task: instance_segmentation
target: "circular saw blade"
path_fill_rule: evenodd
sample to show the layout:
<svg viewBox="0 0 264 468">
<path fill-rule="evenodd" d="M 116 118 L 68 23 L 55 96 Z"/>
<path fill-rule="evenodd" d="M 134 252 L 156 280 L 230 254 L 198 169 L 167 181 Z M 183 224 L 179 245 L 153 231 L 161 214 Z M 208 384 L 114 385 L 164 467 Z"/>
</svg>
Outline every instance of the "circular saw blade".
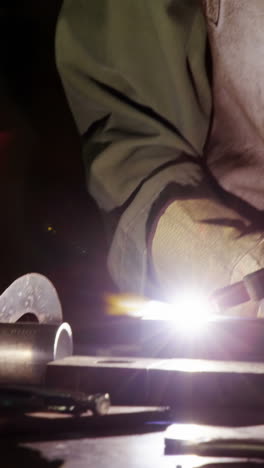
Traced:
<svg viewBox="0 0 264 468">
<path fill-rule="evenodd" d="M 2 294 L 0 297 L 0 322 L 5 323 L 14 323 L 21 319 L 28 314 L 34 315 L 39 323 L 50 324 L 60 324 L 62 321 L 62 310 L 60 301 L 56 290 L 51 281 L 41 274 L 31 273 L 23 276 L 14 281 Z"/>
</svg>

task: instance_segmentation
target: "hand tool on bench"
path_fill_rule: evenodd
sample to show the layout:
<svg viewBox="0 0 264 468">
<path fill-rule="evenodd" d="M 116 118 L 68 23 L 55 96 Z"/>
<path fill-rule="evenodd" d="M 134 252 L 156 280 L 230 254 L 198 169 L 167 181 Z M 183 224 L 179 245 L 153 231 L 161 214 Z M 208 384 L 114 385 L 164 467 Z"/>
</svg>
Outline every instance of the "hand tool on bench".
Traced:
<svg viewBox="0 0 264 468">
<path fill-rule="evenodd" d="M 110 398 L 108 394 L 86 394 L 82 392 L 64 392 L 52 389 L 46 389 L 41 387 L 17 385 L 18 386 L 0 385 L 0 409 L 1 415 L 11 415 L 21 413 L 35 413 L 52 412 L 66 414 L 71 414 L 77 416 L 90 410 L 95 415 L 103 415 L 108 412 L 110 405 Z"/>
</svg>

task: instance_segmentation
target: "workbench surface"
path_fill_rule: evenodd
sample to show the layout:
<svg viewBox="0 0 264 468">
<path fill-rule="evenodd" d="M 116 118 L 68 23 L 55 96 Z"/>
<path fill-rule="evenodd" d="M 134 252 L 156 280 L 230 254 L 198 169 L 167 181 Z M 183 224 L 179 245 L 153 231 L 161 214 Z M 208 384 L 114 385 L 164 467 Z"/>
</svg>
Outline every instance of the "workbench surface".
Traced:
<svg viewBox="0 0 264 468">
<path fill-rule="evenodd" d="M 16 423 L 6 419 L 0 420 L 1 437 L 0 441 L 1 459 L 0 466 L 4 468 L 104 468 L 168 468 L 172 467 L 195 468 L 206 465 L 217 466 L 225 460 L 217 458 L 206 458 L 190 456 L 184 456 L 164 455 L 164 431 L 168 423 L 158 415 L 159 424 L 153 424 L 155 412 L 146 408 L 122 409 L 114 409 L 114 414 L 97 419 L 96 424 L 90 423 L 89 416 L 82 418 L 54 418 L 54 416 L 47 417 L 41 421 L 40 417 L 18 419 Z M 260 424 L 264 422 L 264 415 L 258 411 L 243 414 L 240 410 L 235 411 L 230 415 L 230 411 L 214 414 L 205 410 L 204 413 L 193 414 L 193 421 L 215 424 L 236 425 Z M 240 467 L 249 468 L 249 459 L 226 459 L 223 468 Z M 179 415 L 179 422 L 191 422 L 191 416 Z M 257 466 L 264 468 L 264 463 Z"/>
<path fill-rule="evenodd" d="M 158 432 L 156 433 L 148 434 L 104 437 L 74 438 L 74 434 L 69 440 L 56 440 L 47 442 L 21 443 L 17 445 L 8 444 L 1 448 L 1 465 L 5 468 L 15 468 L 19 467 L 32 468 L 177 468 L 196 468 L 204 466 L 219 466 L 221 462 L 225 462 L 222 468 L 229 468 L 233 467 L 238 468 L 249 467 L 250 460 L 246 459 L 227 459 L 196 457 L 191 455 L 181 456 L 165 456 L 163 444 L 164 432 Z M 258 468 L 263 468 L 264 464 L 257 464 Z"/>
</svg>

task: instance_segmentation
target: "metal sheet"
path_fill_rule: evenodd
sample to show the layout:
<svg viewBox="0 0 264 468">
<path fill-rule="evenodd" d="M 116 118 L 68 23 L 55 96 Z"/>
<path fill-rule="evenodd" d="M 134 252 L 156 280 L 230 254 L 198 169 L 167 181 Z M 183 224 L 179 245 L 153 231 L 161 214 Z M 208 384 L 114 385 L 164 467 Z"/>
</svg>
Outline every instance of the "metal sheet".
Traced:
<svg viewBox="0 0 264 468">
<path fill-rule="evenodd" d="M 47 385 L 54 386 L 63 385 L 65 389 L 90 393 L 107 392 L 111 395 L 111 400 L 114 405 L 136 405 L 169 406 L 179 408 L 193 408 L 197 407 L 218 408 L 258 408 L 263 410 L 264 406 L 263 388 L 264 384 L 264 363 L 214 361 L 191 359 L 168 359 L 118 358 L 87 356 L 73 356 L 47 365 Z"/>
</svg>

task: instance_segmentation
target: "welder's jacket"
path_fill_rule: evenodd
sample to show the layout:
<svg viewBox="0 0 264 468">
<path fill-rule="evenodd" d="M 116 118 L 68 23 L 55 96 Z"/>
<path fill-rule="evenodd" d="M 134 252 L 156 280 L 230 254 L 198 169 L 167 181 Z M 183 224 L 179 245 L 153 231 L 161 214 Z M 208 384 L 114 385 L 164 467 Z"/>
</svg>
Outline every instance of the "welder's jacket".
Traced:
<svg viewBox="0 0 264 468">
<path fill-rule="evenodd" d="M 247 62 L 255 48 L 245 31 L 247 26 L 253 38 L 258 34 L 258 49 L 264 70 L 260 9 L 264 15 L 263 0 L 210 0 L 202 2 L 196 0 L 64 0 L 57 27 L 56 44 L 56 59 L 67 97 L 82 139 L 88 189 L 104 213 L 107 225 L 113 228 L 109 258 L 109 266 L 112 276 L 121 289 L 138 293 L 149 292 L 164 281 L 166 293 L 176 284 L 199 280 L 213 288 L 221 286 L 258 267 L 259 260 L 247 254 L 261 245 L 262 236 L 261 211 L 264 207 L 264 163 L 262 158 L 263 108 L 262 88 L 255 89 L 256 81 L 261 75 L 261 66 L 256 66 L 253 59 L 251 76 Z M 246 20 L 254 15 L 255 29 L 251 30 Z M 250 108 L 252 99 L 255 103 L 255 109 Z M 262 178 L 256 182 L 258 171 Z M 243 47 L 247 56 L 243 61 Z"/>
</svg>

